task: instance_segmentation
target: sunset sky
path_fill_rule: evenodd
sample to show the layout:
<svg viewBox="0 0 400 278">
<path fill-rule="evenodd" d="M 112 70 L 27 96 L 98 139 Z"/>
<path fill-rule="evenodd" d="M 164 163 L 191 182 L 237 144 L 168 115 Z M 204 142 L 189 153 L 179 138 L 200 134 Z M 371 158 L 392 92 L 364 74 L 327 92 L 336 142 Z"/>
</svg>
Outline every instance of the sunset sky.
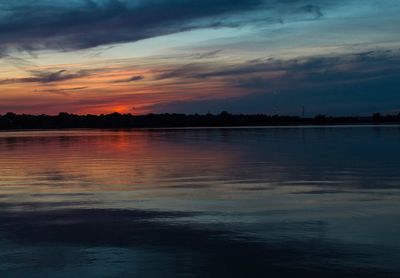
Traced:
<svg viewBox="0 0 400 278">
<path fill-rule="evenodd" d="M 300 114 L 304 105 L 308 116 L 322 113 L 330 115 L 367 115 L 375 112 L 400 113 L 400 1 L 396 0 L 134 0 L 0 0 L 0 114 L 8 112 L 39 114 L 56 114 L 63 112 L 86 114 L 96 114 L 116 112 L 133 114 L 173 112 L 186 113 L 218 113 L 224 109 L 233 113 Z"/>
</svg>

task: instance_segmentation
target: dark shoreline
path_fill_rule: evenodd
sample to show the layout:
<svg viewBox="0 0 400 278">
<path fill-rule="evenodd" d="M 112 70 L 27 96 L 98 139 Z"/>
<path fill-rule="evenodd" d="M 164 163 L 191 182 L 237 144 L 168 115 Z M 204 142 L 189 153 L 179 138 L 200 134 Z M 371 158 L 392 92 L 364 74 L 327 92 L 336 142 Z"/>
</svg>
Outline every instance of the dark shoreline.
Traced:
<svg viewBox="0 0 400 278">
<path fill-rule="evenodd" d="M 8 113 L 4 115 L 0 115 L 0 131 L 15 130 L 34 130 L 93 129 L 102 128 L 106 129 L 133 128 L 208 128 L 261 127 L 288 126 L 311 126 L 366 125 L 392 125 L 400 124 L 400 114 L 396 115 L 380 115 L 378 113 L 368 117 L 330 117 L 322 115 L 318 115 L 312 118 L 303 118 L 295 116 L 265 115 L 236 115 L 223 112 L 217 115 L 211 114 L 202 115 L 170 114 L 151 114 L 139 116 L 115 113 L 106 115 L 77 115 L 65 113 L 61 113 L 57 116 L 41 115 L 36 116 L 32 115 L 19 115 L 12 113 Z"/>
</svg>

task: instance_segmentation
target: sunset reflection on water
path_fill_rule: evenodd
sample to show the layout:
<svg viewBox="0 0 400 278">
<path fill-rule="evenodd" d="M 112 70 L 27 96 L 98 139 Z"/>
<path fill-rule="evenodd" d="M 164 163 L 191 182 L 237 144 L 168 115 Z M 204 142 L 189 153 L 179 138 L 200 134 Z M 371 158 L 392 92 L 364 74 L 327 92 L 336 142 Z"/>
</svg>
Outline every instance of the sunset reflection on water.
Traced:
<svg viewBox="0 0 400 278">
<path fill-rule="evenodd" d="M 397 277 L 400 246 L 399 231 L 400 193 L 400 127 L 347 127 L 196 129 L 112 130 L 36 131 L 0 132 L 0 272 L 11 278 L 19 275 L 67 277 L 73 272 L 96 277 L 95 273 L 104 273 L 106 277 L 138 275 L 142 277 L 159 276 L 156 269 L 163 269 L 162 276 L 231 276 L 242 277 L 245 272 L 291 278 L 294 274 L 320 277 L 340 273 L 345 276 L 360 275 L 369 276 L 384 275 Z M 50 256 L 54 253 L 61 254 L 57 261 Z"/>
</svg>

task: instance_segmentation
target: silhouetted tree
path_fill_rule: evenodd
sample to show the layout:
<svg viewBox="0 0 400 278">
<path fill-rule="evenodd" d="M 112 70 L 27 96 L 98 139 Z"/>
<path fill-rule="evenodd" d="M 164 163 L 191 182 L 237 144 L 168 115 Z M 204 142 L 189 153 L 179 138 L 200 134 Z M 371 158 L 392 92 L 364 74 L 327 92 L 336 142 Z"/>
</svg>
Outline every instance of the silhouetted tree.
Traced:
<svg viewBox="0 0 400 278">
<path fill-rule="evenodd" d="M 55 116 L 41 115 L 37 116 L 27 115 L 20 115 L 10 112 L 0 117 L 0 129 L 4 130 L 9 129 L 33 129 L 72 128 L 131 128 L 154 127 L 207 127 L 230 126 L 261 126 L 313 124 L 357 124 L 374 123 L 378 124 L 385 123 L 400 123 L 400 114 L 383 116 L 377 113 L 370 117 L 328 117 L 324 115 L 318 115 L 313 118 L 301 118 L 292 116 L 244 115 L 235 115 L 224 111 L 217 115 L 209 114 L 204 115 L 166 114 L 152 114 L 137 116 L 126 114 L 114 113 L 106 115 L 76 115 L 62 112 Z"/>
</svg>

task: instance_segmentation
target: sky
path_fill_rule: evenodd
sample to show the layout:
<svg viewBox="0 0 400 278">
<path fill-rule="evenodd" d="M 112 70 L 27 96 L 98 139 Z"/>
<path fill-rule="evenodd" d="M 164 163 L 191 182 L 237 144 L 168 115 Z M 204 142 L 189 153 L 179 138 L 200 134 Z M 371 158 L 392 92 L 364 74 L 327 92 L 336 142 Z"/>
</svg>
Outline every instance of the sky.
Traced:
<svg viewBox="0 0 400 278">
<path fill-rule="evenodd" d="M 0 0 L 0 114 L 11 112 L 33 114 L 56 114 L 63 112 L 82 114 L 125 113 L 137 114 L 158 113 L 218 113 L 222 111 L 251 114 L 255 113 L 301 115 L 304 106 L 307 116 L 319 114 L 360 116 L 375 113 L 400 113 L 400 1 L 396 0 L 133 0 Z"/>
</svg>

